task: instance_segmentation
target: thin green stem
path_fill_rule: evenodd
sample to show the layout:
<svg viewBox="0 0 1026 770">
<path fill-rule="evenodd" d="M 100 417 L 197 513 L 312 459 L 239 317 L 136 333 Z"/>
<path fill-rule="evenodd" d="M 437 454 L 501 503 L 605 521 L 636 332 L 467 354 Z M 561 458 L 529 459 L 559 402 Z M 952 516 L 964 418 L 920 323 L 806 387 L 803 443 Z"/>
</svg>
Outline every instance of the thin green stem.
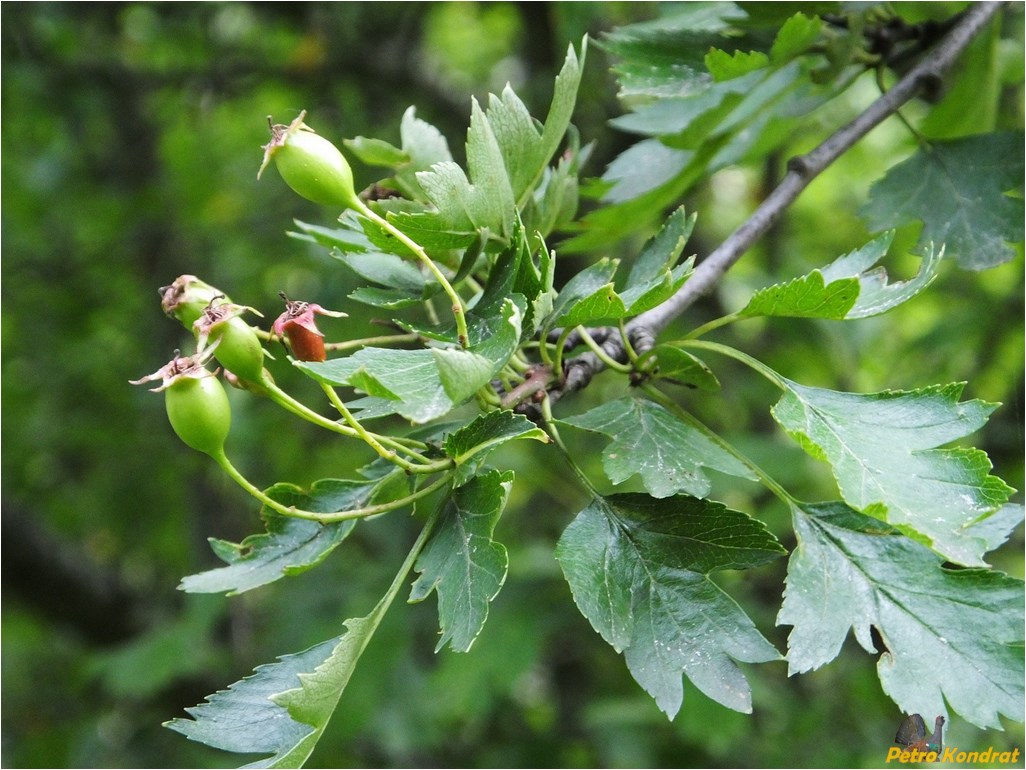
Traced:
<svg viewBox="0 0 1026 770">
<path fill-rule="evenodd" d="M 552 368 L 556 375 L 561 378 L 563 375 L 563 358 L 566 342 L 574 327 L 567 327 L 562 329 L 558 340 L 556 344 L 555 356 L 552 363 Z"/>
<path fill-rule="evenodd" d="M 627 331 L 624 319 L 620 319 L 618 326 L 622 345 L 630 365 L 630 370 L 636 367 L 639 357 L 630 340 Z"/>
<path fill-rule="evenodd" d="M 405 497 L 384 503 L 344 511 L 327 513 L 308 511 L 284 505 L 272 499 L 251 483 L 235 468 L 223 452 L 211 455 L 228 476 L 252 496 L 262 503 L 283 516 L 327 523 L 363 518 L 398 509 L 410 504 L 440 488 L 450 480 L 450 474 L 444 474 L 430 485 L 424 487 Z"/>
<path fill-rule="evenodd" d="M 329 400 L 359 437 L 379 454 L 383 458 L 412 473 L 433 473 L 451 466 L 452 461 L 448 459 L 432 462 L 414 450 L 390 439 L 367 431 L 363 426 L 348 409 L 331 386 L 320 383 Z M 412 456 L 418 462 L 412 462 L 397 455 L 397 450 L 401 450 Z M 386 449 L 383 443 L 388 443 L 392 448 Z"/>
<path fill-rule="evenodd" d="M 321 415 L 295 399 L 266 378 L 262 384 L 270 398 L 287 410 L 320 427 L 353 438 L 359 437 L 357 432 L 351 428 Z"/>
<path fill-rule="evenodd" d="M 372 616 L 379 612 L 383 615 L 405 584 L 407 576 L 413 568 L 423 548 L 434 528 L 441 514 L 442 506 L 438 506 L 428 517 L 418 536 L 397 573 L 390 586 L 373 612 Z"/>
<path fill-rule="evenodd" d="M 318 426 L 351 438 L 362 438 L 355 429 L 351 427 L 325 417 L 303 404 L 281 389 L 266 377 L 260 385 L 265 389 L 267 396 L 292 413 Z M 395 439 L 374 434 L 370 434 L 383 444 L 416 456 L 420 454 L 409 446 L 423 449 L 428 448 L 425 444 L 408 439 Z"/>
<path fill-rule="evenodd" d="M 413 333 L 407 334 L 384 335 L 340 342 L 324 344 L 327 350 L 340 351 L 363 347 L 368 345 L 387 344 L 403 344 L 419 341 L 419 335 Z"/>
<path fill-rule="evenodd" d="M 530 369 L 532 365 L 523 354 L 521 350 L 516 350 L 506 364 L 513 370 L 520 374 L 524 374 Z"/>
<path fill-rule="evenodd" d="M 537 345 L 539 356 L 543 364 L 554 369 L 552 357 L 549 350 L 550 346 L 547 340 L 548 329 L 543 329 L 540 335 L 540 339 L 537 343 L 533 343 Z M 528 343 L 525 347 L 530 346 L 532 343 Z"/>
<path fill-rule="evenodd" d="M 896 109 L 894 114 L 910 133 L 921 147 L 926 148 L 929 146 L 928 140 L 913 126 L 900 109 Z M 884 78 L 886 68 L 882 61 L 875 69 L 875 78 L 877 86 L 881 94 L 886 94 L 888 90 Z"/>
<path fill-rule="evenodd" d="M 716 329 L 741 319 L 740 313 L 731 313 L 711 320 L 688 333 L 685 338 L 689 340 L 698 338 Z"/>
<path fill-rule="evenodd" d="M 501 408 L 502 404 L 498 396 L 490 385 L 484 385 L 476 393 L 477 401 L 486 408 L 494 409 Z"/>
<path fill-rule="evenodd" d="M 563 456 L 566 462 L 585 488 L 595 497 L 601 497 L 601 495 L 584 473 L 578 466 L 563 441 L 555 424 L 551 410 L 551 400 L 546 397 L 541 404 L 541 410 L 546 431 L 552 439 L 557 448 Z"/>
<path fill-rule="evenodd" d="M 785 379 L 775 371 L 760 361 L 734 348 L 714 342 L 686 339 L 676 343 L 683 347 L 702 349 L 718 353 L 735 359 L 745 364 L 767 379 L 782 390 L 788 389 Z"/>
<path fill-rule="evenodd" d="M 624 373 L 628 373 L 632 370 L 631 366 L 621 363 L 610 357 L 583 326 L 576 327 L 579 336 L 582 340 L 603 363 L 610 369 Z"/>
<path fill-rule="evenodd" d="M 379 215 L 359 200 L 359 206 L 358 211 L 391 234 L 413 252 L 422 263 L 434 276 L 450 299 L 457 329 L 457 335 L 460 345 L 465 348 L 469 345 L 469 338 L 462 300 L 433 260 L 427 255 L 423 248 L 385 218 Z"/>
</svg>

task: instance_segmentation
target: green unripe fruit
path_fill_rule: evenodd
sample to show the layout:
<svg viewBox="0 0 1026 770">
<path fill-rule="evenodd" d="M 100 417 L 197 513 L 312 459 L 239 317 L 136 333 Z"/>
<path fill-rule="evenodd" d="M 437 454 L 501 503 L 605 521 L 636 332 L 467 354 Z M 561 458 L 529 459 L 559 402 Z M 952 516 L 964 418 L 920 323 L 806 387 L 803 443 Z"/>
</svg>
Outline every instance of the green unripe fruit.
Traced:
<svg viewBox="0 0 1026 770">
<path fill-rule="evenodd" d="M 224 298 L 224 293 L 193 275 L 180 275 L 172 284 L 160 288 L 163 309 L 165 313 L 179 320 L 186 328 L 190 328 L 201 315 L 212 300 L 219 297 Z"/>
<path fill-rule="evenodd" d="M 229 400 L 219 380 L 213 376 L 192 377 L 183 375 L 165 389 L 165 404 L 168 417 L 173 428 L 182 441 L 195 450 L 215 456 L 223 452 L 223 446 L 230 429 L 231 416 Z"/>
<path fill-rule="evenodd" d="M 264 146 L 265 153 L 263 162 L 258 173 L 258 179 L 272 158 L 284 180 L 298 195 L 318 204 L 340 208 L 359 207 L 359 201 L 355 192 L 352 171 L 344 156 L 331 142 L 315 133 L 302 122 L 305 115 L 305 110 L 289 126 L 271 125 L 272 137 L 271 142 Z"/>
<path fill-rule="evenodd" d="M 255 330 L 239 317 L 233 317 L 215 326 L 210 333 L 210 340 L 218 342 L 214 354 L 221 366 L 244 380 L 259 382 L 263 378 L 264 362 L 264 350 Z"/>
<path fill-rule="evenodd" d="M 262 382 L 264 375 L 264 352 L 261 341 L 255 329 L 241 319 L 241 315 L 248 310 L 260 314 L 255 309 L 223 301 L 224 297 L 218 296 L 213 298 L 193 325 L 199 351 L 211 350 L 222 366 L 243 381 Z"/>
</svg>

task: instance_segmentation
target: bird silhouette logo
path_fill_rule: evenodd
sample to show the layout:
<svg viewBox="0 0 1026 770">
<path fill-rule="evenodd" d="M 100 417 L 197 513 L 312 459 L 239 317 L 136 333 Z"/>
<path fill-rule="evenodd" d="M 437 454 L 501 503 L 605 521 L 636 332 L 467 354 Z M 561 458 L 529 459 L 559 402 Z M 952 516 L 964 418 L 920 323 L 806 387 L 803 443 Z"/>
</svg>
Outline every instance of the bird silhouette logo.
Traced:
<svg viewBox="0 0 1026 770">
<path fill-rule="evenodd" d="M 946 720 L 944 716 L 937 716 L 933 733 L 927 732 L 926 725 L 921 715 L 917 713 L 906 716 L 900 725 L 894 740 L 898 744 L 906 746 L 911 750 L 941 753 L 943 748 L 943 727 Z"/>
</svg>

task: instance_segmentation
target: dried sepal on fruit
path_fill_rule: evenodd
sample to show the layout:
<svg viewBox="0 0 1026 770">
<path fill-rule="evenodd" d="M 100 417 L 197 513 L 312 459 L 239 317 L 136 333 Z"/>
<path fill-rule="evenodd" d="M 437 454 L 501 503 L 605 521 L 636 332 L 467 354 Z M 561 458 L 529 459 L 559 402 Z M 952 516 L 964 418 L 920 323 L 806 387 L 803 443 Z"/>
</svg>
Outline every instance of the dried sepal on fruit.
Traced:
<svg viewBox="0 0 1026 770">
<path fill-rule="evenodd" d="M 196 335 L 198 351 L 202 351 L 212 344 L 217 344 L 216 357 L 224 368 L 243 380 L 259 382 L 264 378 L 264 360 L 265 352 L 257 332 L 240 317 L 248 310 L 262 317 L 261 313 L 254 308 L 229 302 L 222 294 L 211 299 L 201 315 L 193 324 L 193 330 Z"/>
<path fill-rule="evenodd" d="M 275 321 L 272 327 L 272 333 L 278 338 L 287 338 L 294 358 L 303 361 L 324 361 L 326 357 L 323 335 L 317 327 L 315 321 L 315 315 L 324 315 L 332 317 L 347 317 L 346 313 L 338 311 L 329 311 L 314 303 L 289 300 L 283 291 L 278 294 L 286 302 L 286 310 Z"/>
</svg>

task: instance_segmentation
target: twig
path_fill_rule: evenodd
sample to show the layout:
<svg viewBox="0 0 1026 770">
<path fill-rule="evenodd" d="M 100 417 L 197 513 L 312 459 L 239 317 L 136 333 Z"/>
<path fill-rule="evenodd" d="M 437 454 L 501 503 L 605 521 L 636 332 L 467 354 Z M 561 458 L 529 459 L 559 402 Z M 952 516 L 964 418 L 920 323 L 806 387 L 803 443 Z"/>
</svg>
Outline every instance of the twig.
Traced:
<svg viewBox="0 0 1026 770">
<path fill-rule="evenodd" d="M 702 296 L 711 291 L 727 270 L 737 262 L 779 218 L 810 182 L 880 123 L 917 95 L 936 91 L 942 76 L 973 39 L 1002 8 L 1002 3 L 981 2 L 973 4 L 945 38 L 926 54 L 923 59 L 889 90 L 852 121 L 838 130 L 812 151 L 789 161 L 787 174 L 750 217 L 702 262 L 678 292 L 661 305 L 640 315 L 626 325 L 631 340 L 641 337 L 649 341 Z M 606 367 L 603 361 L 590 351 L 567 361 L 564 380 L 548 393 L 553 401 L 568 393 L 586 386 L 594 374 Z M 601 345 L 605 353 L 615 361 L 626 362 L 624 347 L 618 335 L 608 335 Z M 646 348 L 635 343 L 636 350 L 643 353 Z"/>
</svg>

